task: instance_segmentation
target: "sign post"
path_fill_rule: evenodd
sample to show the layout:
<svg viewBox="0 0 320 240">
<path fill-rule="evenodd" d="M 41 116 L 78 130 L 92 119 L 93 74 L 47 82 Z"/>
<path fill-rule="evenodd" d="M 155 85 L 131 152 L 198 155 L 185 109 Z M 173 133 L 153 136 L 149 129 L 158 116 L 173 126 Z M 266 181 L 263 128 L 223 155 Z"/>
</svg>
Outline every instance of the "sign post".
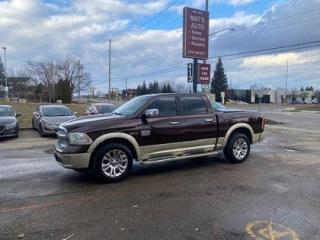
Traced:
<svg viewBox="0 0 320 240">
<path fill-rule="evenodd" d="M 197 90 L 198 76 L 197 72 L 198 68 L 198 59 L 206 60 L 208 57 L 208 52 L 209 46 L 208 48 L 209 24 L 209 12 L 191 8 L 185 7 L 183 13 L 183 58 L 193 58 L 193 90 L 196 94 Z"/>
<path fill-rule="evenodd" d="M 193 64 L 192 63 L 188 63 L 187 66 L 187 72 L 188 82 L 193 82 Z"/>
</svg>

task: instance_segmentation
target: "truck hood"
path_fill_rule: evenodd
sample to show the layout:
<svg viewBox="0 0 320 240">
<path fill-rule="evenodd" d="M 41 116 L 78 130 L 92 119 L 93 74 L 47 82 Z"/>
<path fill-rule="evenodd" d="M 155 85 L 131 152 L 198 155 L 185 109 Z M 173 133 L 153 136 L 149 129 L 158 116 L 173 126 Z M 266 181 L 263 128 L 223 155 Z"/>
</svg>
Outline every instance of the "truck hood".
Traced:
<svg viewBox="0 0 320 240">
<path fill-rule="evenodd" d="M 61 124 L 60 127 L 66 128 L 65 129 L 69 132 L 77 132 L 75 131 L 83 132 L 87 132 L 87 129 L 94 130 L 92 129 L 99 128 L 99 126 L 104 125 L 104 126 L 107 124 L 111 126 L 112 122 L 117 122 L 120 118 L 124 118 L 124 116 L 113 114 L 104 114 L 102 115 L 97 115 L 81 117 L 76 119 L 70 120 Z"/>
</svg>

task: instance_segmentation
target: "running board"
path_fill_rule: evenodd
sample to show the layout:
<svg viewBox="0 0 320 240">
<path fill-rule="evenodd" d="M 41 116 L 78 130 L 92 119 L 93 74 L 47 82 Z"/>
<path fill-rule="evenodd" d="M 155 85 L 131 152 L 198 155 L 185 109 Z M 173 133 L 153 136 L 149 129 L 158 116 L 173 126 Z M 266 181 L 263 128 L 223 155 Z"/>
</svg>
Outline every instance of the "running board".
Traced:
<svg viewBox="0 0 320 240">
<path fill-rule="evenodd" d="M 140 164 L 145 165 L 155 164 L 157 163 L 170 162 L 180 160 L 192 158 L 202 157 L 207 156 L 216 155 L 220 152 L 219 151 L 216 151 L 212 152 L 204 153 L 200 154 L 188 155 L 184 155 L 168 158 L 162 158 L 158 160 L 154 159 L 155 160 L 149 160 L 141 161 Z"/>
</svg>

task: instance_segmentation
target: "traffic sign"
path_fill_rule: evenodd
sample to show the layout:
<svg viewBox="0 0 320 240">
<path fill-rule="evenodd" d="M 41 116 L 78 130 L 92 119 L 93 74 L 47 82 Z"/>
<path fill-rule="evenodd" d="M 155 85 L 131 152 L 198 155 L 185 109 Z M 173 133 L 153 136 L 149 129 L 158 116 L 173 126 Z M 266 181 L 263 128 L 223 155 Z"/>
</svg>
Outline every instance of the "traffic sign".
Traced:
<svg viewBox="0 0 320 240">
<path fill-rule="evenodd" d="M 192 63 L 188 63 L 187 66 L 187 76 L 188 82 L 193 82 L 193 64 Z"/>
<path fill-rule="evenodd" d="M 198 68 L 197 72 L 198 76 L 198 83 L 203 84 L 209 84 L 210 82 L 210 73 L 211 65 L 209 64 L 198 64 Z"/>
<path fill-rule="evenodd" d="M 185 7 L 183 13 L 184 24 L 183 25 L 183 57 L 187 58 L 204 59 L 208 58 L 208 42 L 209 30 L 209 12 L 201 10 Z"/>
</svg>

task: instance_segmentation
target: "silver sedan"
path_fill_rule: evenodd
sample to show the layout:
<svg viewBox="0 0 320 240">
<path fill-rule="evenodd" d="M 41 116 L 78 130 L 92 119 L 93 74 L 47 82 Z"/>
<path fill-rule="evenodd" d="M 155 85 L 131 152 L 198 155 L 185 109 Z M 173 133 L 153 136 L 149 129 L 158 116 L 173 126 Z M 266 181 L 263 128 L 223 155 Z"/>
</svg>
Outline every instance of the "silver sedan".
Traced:
<svg viewBox="0 0 320 240">
<path fill-rule="evenodd" d="M 42 105 L 37 108 L 37 111 L 33 113 L 32 123 L 32 127 L 39 132 L 41 136 L 52 135 L 56 134 L 57 129 L 60 124 L 66 121 L 71 120 L 76 118 L 76 113 L 73 113 L 68 107 L 61 105 Z"/>
</svg>

